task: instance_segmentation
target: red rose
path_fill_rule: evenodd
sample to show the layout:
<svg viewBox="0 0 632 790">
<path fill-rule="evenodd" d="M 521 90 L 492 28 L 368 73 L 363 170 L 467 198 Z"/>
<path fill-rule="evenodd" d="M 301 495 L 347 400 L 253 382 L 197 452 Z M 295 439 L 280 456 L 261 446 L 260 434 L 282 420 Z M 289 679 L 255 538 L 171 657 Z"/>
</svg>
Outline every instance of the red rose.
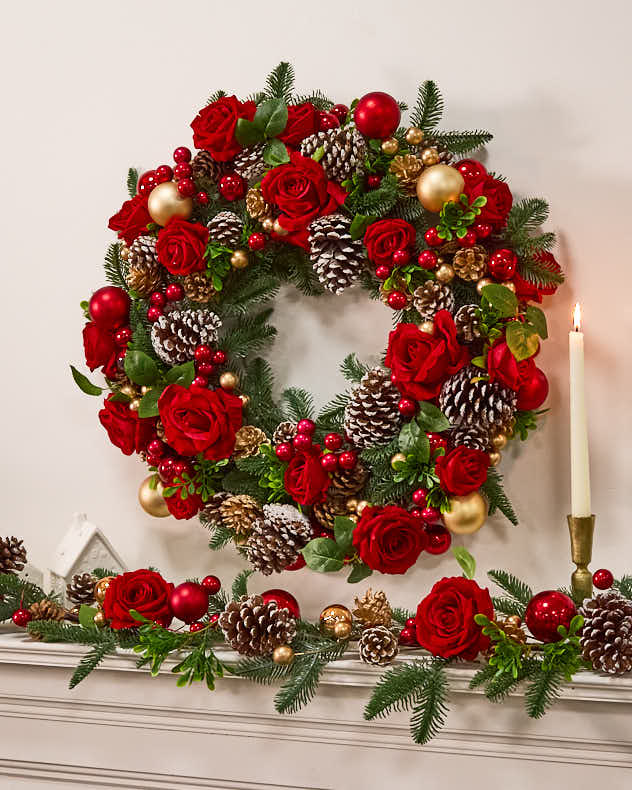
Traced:
<svg viewBox="0 0 632 790">
<path fill-rule="evenodd" d="M 105 616 L 110 622 L 110 627 L 116 630 L 135 627 L 140 624 L 130 614 L 130 610 L 135 610 L 147 619 L 158 623 L 164 627 L 168 627 L 173 617 L 168 602 L 169 597 L 174 585 L 165 581 L 159 573 L 150 570 L 143 569 L 118 575 L 111 580 L 106 592 L 103 607 Z"/>
<path fill-rule="evenodd" d="M 290 162 L 274 168 L 266 173 L 261 184 L 262 193 L 266 202 L 277 206 L 281 213 L 278 219 L 282 228 L 288 231 L 288 235 L 274 237 L 278 240 L 283 241 L 308 249 L 308 226 L 314 218 L 334 213 L 347 197 L 345 191 L 333 182 L 329 181 L 321 165 L 312 159 L 293 151 L 290 155 Z"/>
<path fill-rule="evenodd" d="M 186 500 L 181 497 L 181 488 L 180 488 L 170 496 L 164 498 L 171 515 L 180 520 L 193 518 L 203 508 L 204 504 L 200 496 L 196 494 L 187 493 Z"/>
<path fill-rule="evenodd" d="M 236 139 L 235 134 L 236 125 L 239 118 L 253 119 L 256 111 L 256 105 L 253 101 L 240 102 L 234 95 L 221 98 L 203 108 L 191 123 L 194 145 L 199 149 L 203 149 L 209 152 L 216 161 L 223 162 L 231 160 L 242 148 Z"/>
<path fill-rule="evenodd" d="M 316 108 L 310 102 L 306 102 L 301 104 L 288 106 L 288 119 L 285 129 L 282 134 L 278 135 L 279 139 L 287 145 L 296 149 L 302 140 L 318 131 L 318 116 Z"/>
<path fill-rule="evenodd" d="M 130 246 L 135 238 L 145 232 L 148 224 L 153 221 L 147 209 L 147 199 L 144 195 L 137 194 L 132 198 L 124 202 L 118 213 L 112 216 L 109 220 L 108 227 L 118 232 L 118 236 L 123 239 Z"/>
<path fill-rule="evenodd" d="M 438 456 L 435 468 L 442 488 L 451 495 L 458 496 L 464 496 L 478 489 L 486 481 L 489 462 L 489 456 L 484 452 L 464 446 L 458 446 L 446 455 Z"/>
<path fill-rule="evenodd" d="M 364 242 L 369 259 L 376 265 L 392 265 L 392 255 L 394 251 L 407 248 L 414 244 L 416 235 L 414 227 L 406 221 L 401 219 L 385 219 L 371 223 L 364 234 Z"/>
<path fill-rule="evenodd" d="M 401 323 L 389 334 L 389 343 L 385 363 L 393 372 L 395 379 L 395 384 L 402 395 L 418 400 L 428 400 L 437 396 L 444 381 L 463 367 L 469 360 L 466 349 L 459 344 L 456 337 L 456 329 L 451 315 L 446 309 L 437 313 L 435 317 L 435 331 L 433 335 L 421 331 L 417 325 L 409 323 Z"/>
<path fill-rule="evenodd" d="M 171 274 L 183 276 L 195 271 L 200 271 L 205 268 L 204 255 L 210 231 L 204 225 L 173 217 L 159 233 L 156 245 L 156 251 L 158 260 Z"/>
<path fill-rule="evenodd" d="M 304 450 L 298 450 L 288 464 L 284 476 L 284 486 L 287 493 L 298 503 L 302 505 L 312 505 L 322 500 L 330 482 L 329 475 L 320 464 L 320 445 L 314 445 Z"/>
<path fill-rule="evenodd" d="M 234 448 L 236 431 L 242 426 L 242 403 L 240 398 L 221 389 L 214 390 L 193 386 L 189 389 L 177 384 L 171 384 L 163 392 L 158 401 L 159 414 L 165 430 L 165 441 L 181 455 L 190 456 L 202 453 L 207 460 L 219 460 L 229 457 Z"/>
<path fill-rule="evenodd" d="M 513 276 L 513 282 L 515 286 L 515 293 L 519 300 L 526 301 L 542 302 L 542 297 L 546 295 L 552 295 L 557 291 L 558 284 L 539 286 L 525 279 L 517 272 Z M 561 275 L 562 271 L 560 266 L 553 255 L 545 250 L 534 255 L 534 259 L 543 265 L 543 267 L 552 273 Z"/>
<path fill-rule="evenodd" d="M 486 223 L 492 225 L 494 229 L 498 230 L 504 226 L 513 202 L 511 191 L 506 183 L 487 175 L 484 180 L 475 179 L 471 181 L 466 180 L 464 191 L 471 202 L 482 194 L 487 200 L 476 220 L 479 223 Z"/>
<path fill-rule="evenodd" d="M 461 577 L 442 578 L 436 583 L 429 594 L 420 603 L 417 609 L 416 620 L 417 641 L 420 645 L 434 655 L 445 658 L 456 657 L 471 661 L 481 652 L 485 651 L 490 645 L 490 640 L 482 634 L 482 629 L 474 622 L 474 615 L 481 613 L 492 619 L 494 615 L 493 605 L 488 590 L 481 588 L 472 580 Z"/>
<path fill-rule="evenodd" d="M 83 328 L 83 340 L 86 363 L 90 370 L 101 367 L 105 376 L 110 379 L 116 378 L 118 371 L 116 360 L 118 350 L 114 340 L 114 332 L 103 329 L 93 322 L 89 322 Z"/>
<path fill-rule="evenodd" d="M 353 544 L 363 562 L 372 569 L 382 573 L 402 574 L 415 563 L 426 545 L 426 536 L 419 519 L 412 516 L 410 512 L 396 505 L 388 505 L 383 507 L 371 506 L 365 507 L 353 533 Z"/>
<path fill-rule="evenodd" d="M 120 449 L 126 455 L 145 450 L 148 443 L 155 435 L 155 420 L 151 418 L 139 418 L 137 412 L 130 410 L 128 403 L 112 401 L 110 396 L 104 401 L 104 405 L 99 414 L 99 420 L 105 429 L 112 444 Z"/>
<path fill-rule="evenodd" d="M 498 340 L 488 349 L 487 360 L 487 368 L 490 382 L 498 381 L 503 385 L 515 391 L 518 389 L 520 377 L 518 363 L 507 344 L 504 340 Z"/>
</svg>

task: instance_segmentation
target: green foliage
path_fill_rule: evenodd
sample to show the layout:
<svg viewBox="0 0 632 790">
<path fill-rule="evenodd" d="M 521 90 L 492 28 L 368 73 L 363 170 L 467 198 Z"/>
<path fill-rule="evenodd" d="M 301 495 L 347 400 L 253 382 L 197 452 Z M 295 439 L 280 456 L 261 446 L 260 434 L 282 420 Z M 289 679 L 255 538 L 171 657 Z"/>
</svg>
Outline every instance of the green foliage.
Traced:
<svg viewBox="0 0 632 790">
<path fill-rule="evenodd" d="M 329 99 L 320 89 L 308 94 L 300 94 L 294 97 L 294 102 L 297 104 L 308 102 L 314 105 L 319 110 L 324 111 L 328 111 L 333 107 L 334 103 L 331 99 Z"/>
<path fill-rule="evenodd" d="M 503 477 L 491 466 L 488 470 L 487 479 L 481 488 L 489 503 L 489 515 L 493 515 L 496 510 L 499 510 L 515 527 L 518 523 L 518 518 L 512 505 L 503 488 Z"/>
<path fill-rule="evenodd" d="M 324 406 L 318 414 L 316 421 L 319 429 L 325 433 L 333 431 L 340 431 L 343 425 L 345 408 L 349 400 L 349 393 L 340 393 L 334 399 Z"/>
<path fill-rule="evenodd" d="M 239 288 L 230 289 L 226 296 L 216 310 L 223 318 L 236 317 L 240 318 L 249 314 L 255 305 L 270 301 L 275 297 L 279 289 L 279 283 L 278 278 L 268 274 L 261 275 L 255 267 L 248 268 L 241 273 Z"/>
<path fill-rule="evenodd" d="M 525 360 L 531 358 L 538 351 L 539 345 L 538 335 L 534 328 L 528 323 L 519 321 L 510 321 L 506 326 L 505 331 L 507 344 L 510 350 L 517 361 Z"/>
<path fill-rule="evenodd" d="M 241 381 L 242 391 L 251 398 L 246 413 L 251 424 L 260 425 L 270 436 L 283 417 L 282 413 L 273 396 L 273 390 L 274 378 L 272 370 L 268 362 L 258 357 L 250 361 Z"/>
<path fill-rule="evenodd" d="M 234 675 L 246 678 L 254 682 L 266 685 L 270 685 L 275 682 L 285 679 L 289 674 L 291 670 L 290 665 L 279 665 L 274 662 L 270 656 L 258 656 L 256 657 L 243 659 L 231 668 Z"/>
<path fill-rule="evenodd" d="M 463 546 L 452 546 L 452 552 L 458 563 L 463 571 L 464 576 L 469 579 L 473 579 L 476 572 L 476 561 L 469 551 Z"/>
<path fill-rule="evenodd" d="M 284 415 L 287 420 L 297 422 L 303 419 L 311 419 L 314 415 L 314 407 L 313 396 L 303 388 L 291 387 L 283 391 L 281 399 L 281 404 Z"/>
<path fill-rule="evenodd" d="M 82 658 L 78 666 L 71 677 L 68 688 L 73 689 L 81 682 L 95 669 L 96 669 L 107 655 L 115 652 L 117 645 L 116 641 L 114 637 L 110 637 L 96 643 L 92 649 Z"/>
<path fill-rule="evenodd" d="M 221 347 L 232 357 L 244 359 L 251 354 L 259 351 L 267 345 L 276 335 L 276 329 L 267 322 L 273 309 L 266 309 L 257 314 L 243 318 L 236 326 L 226 327 L 220 342 Z"/>
<path fill-rule="evenodd" d="M 336 516 L 334 522 L 334 534 L 335 540 L 339 547 L 347 554 L 352 551 L 352 547 L 353 533 L 356 525 L 354 521 L 344 516 Z"/>
<path fill-rule="evenodd" d="M 487 131 L 479 130 L 472 131 L 459 131 L 437 132 L 432 132 L 432 139 L 435 144 L 445 147 L 449 151 L 454 154 L 460 155 L 468 153 L 477 149 L 485 145 L 493 139 L 493 135 Z"/>
<path fill-rule="evenodd" d="M 112 576 L 117 575 L 115 571 L 108 569 L 99 567 L 92 570 L 92 574 L 98 580 L 108 576 Z"/>
<path fill-rule="evenodd" d="M 358 360 L 355 353 L 351 353 L 344 359 L 340 367 L 341 372 L 346 380 L 353 383 L 359 383 L 363 377 L 371 368 Z"/>
<path fill-rule="evenodd" d="M 227 458 L 219 461 L 206 460 L 202 455 L 197 455 L 193 463 L 193 475 L 186 472 L 181 477 L 174 479 L 174 485 L 164 488 L 164 496 L 169 497 L 178 492 L 181 499 L 186 500 L 189 495 L 199 495 L 204 503 L 208 502 L 216 493 L 222 490 L 223 486 L 222 480 L 225 474 L 225 468 L 229 462 Z"/>
<path fill-rule="evenodd" d="M 353 215 L 357 214 L 378 217 L 383 216 L 393 209 L 399 197 L 399 187 L 397 179 L 394 174 L 389 173 L 383 177 L 378 188 L 367 192 L 364 187 L 363 180 L 359 180 L 357 184 L 349 194 L 344 204 L 346 209 Z"/>
<path fill-rule="evenodd" d="M 213 551 L 217 551 L 223 548 L 234 540 L 235 534 L 233 530 L 220 524 L 215 524 L 212 528 L 212 535 L 209 544 L 209 548 Z"/>
<path fill-rule="evenodd" d="M 10 606 L 10 611 L 7 616 L 0 617 L 0 622 L 4 619 L 9 619 L 10 615 L 21 605 L 26 609 L 33 603 L 38 602 L 48 597 L 42 589 L 37 586 L 14 574 L 4 574 L 0 573 L 0 601 Z"/>
<path fill-rule="evenodd" d="M 492 597 L 493 606 L 495 611 L 507 615 L 517 615 L 521 617 L 524 615 L 525 610 L 525 606 L 514 599 L 500 596 L 502 597 Z"/>
<path fill-rule="evenodd" d="M 561 639 L 556 642 L 545 644 L 542 649 L 543 653 L 542 667 L 543 671 L 558 671 L 569 683 L 575 673 L 586 666 L 581 655 L 580 633 L 585 619 L 580 615 L 576 615 L 571 621 L 568 629 L 560 624 L 557 629 Z"/>
<path fill-rule="evenodd" d="M 291 102 L 294 85 L 295 76 L 293 66 L 287 62 L 280 62 L 272 72 L 268 76 L 266 80 L 265 95 L 269 98 L 275 98 L 283 100 L 287 104 Z"/>
<path fill-rule="evenodd" d="M 505 234 L 511 241 L 521 238 L 521 234 L 527 234 L 535 231 L 548 219 L 549 213 L 549 208 L 548 204 L 544 199 L 538 198 L 525 198 L 514 204 L 507 218 Z"/>
<path fill-rule="evenodd" d="M 564 677 L 562 673 L 556 669 L 542 669 L 539 673 L 534 673 L 525 691 L 525 705 L 528 715 L 532 718 L 541 718 L 546 712 L 557 700 L 561 694 Z"/>
<path fill-rule="evenodd" d="M 527 198 L 520 201 L 513 206 L 508 217 L 504 237 L 516 251 L 519 257 L 519 273 L 524 279 L 541 287 L 561 284 L 564 280 L 564 276 L 555 270 L 545 261 L 538 260 L 533 256 L 540 252 L 552 249 L 555 244 L 555 234 L 549 232 L 535 235 L 536 230 L 548 219 L 549 207 L 545 200 L 538 198 Z"/>
<path fill-rule="evenodd" d="M 564 275 L 551 267 L 546 261 L 541 261 L 529 256 L 526 256 L 519 259 L 518 270 L 519 274 L 526 280 L 539 287 L 556 286 L 564 282 Z"/>
<path fill-rule="evenodd" d="M 407 620 L 416 615 L 413 611 L 404 609 L 399 607 L 393 607 L 392 612 L 393 620 L 403 626 L 405 625 Z"/>
<path fill-rule="evenodd" d="M 133 198 L 136 194 L 138 182 L 139 174 L 138 170 L 135 168 L 129 168 L 126 181 L 127 190 L 130 198 Z"/>
<path fill-rule="evenodd" d="M 264 498 L 268 502 L 276 502 L 287 500 L 284 483 L 285 464 L 279 460 L 271 446 L 265 444 L 260 446 L 259 451 L 256 455 L 235 460 L 238 471 L 248 475 L 258 491 L 252 495 L 259 499 Z M 226 477 L 223 485 L 228 486 Z M 247 491 L 239 491 L 239 493 L 247 493 Z"/>
<path fill-rule="evenodd" d="M 439 123 L 442 117 L 444 105 L 443 99 L 436 83 L 431 80 L 427 80 L 419 87 L 416 104 L 410 115 L 410 119 L 411 125 L 416 126 L 427 132 L 435 128 Z M 433 133 L 433 140 L 435 136 Z"/>
<path fill-rule="evenodd" d="M 504 570 L 490 570 L 487 575 L 496 584 L 512 599 L 518 604 L 522 606 L 522 611 L 514 612 L 522 617 L 527 605 L 533 596 L 532 589 L 514 575 Z"/>
<path fill-rule="evenodd" d="M 613 586 L 621 595 L 627 599 L 632 599 L 632 575 L 625 575 L 619 580 L 614 580 Z"/>
<path fill-rule="evenodd" d="M 104 269 L 107 281 L 113 285 L 127 290 L 125 276 L 127 269 L 126 263 L 120 258 L 119 251 L 119 244 L 114 243 L 109 245 L 105 256 Z"/>
<path fill-rule="evenodd" d="M 351 566 L 351 571 L 347 578 L 347 582 L 351 584 L 359 583 L 373 574 L 373 570 L 360 561 L 356 561 Z"/>
<path fill-rule="evenodd" d="M 515 422 L 514 431 L 514 435 L 517 435 L 523 441 L 527 439 L 529 432 L 538 428 L 537 419 L 538 417 L 544 414 L 549 410 L 545 409 L 537 411 L 532 410 L 516 412 L 514 416 Z"/>
<path fill-rule="evenodd" d="M 523 658 L 529 650 L 525 645 L 511 638 L 505 631 L 483 614 L 478 614 L 473 617 L 477 625 L 481 626 L 483 634 L 491 640 L 493 652 L 488 664 L 496 669 L 495 677 L 508 674 L 515 680 L 519 679 L 523 664 Z"/>
<path fill-rule="evenodd" d="M 247 569 L 240 572 L 233 581 L 231 591 L 232 599 L 236 600 L 248 594 L 248 579 L 255 571 L 251 569 Z"/>
<path fill-rule="evenodd" d="M 128 350 L 125 356 L 124 366 L 126 374 L 130 380 L 137 384 L 146 386 L 154 384 L 158 380 L 160 373 L 158 366 L 154 360 L 149 355 L 142 351 L 138 350 Z"/>
<path fill-rule="evenodd" d="M 345 554 L 344 550 L 332 539 L 324 537 L 319 537 L 309 541 L 301 551 L 308 567 L 313 570 L 324 573 L 340 571 L 344 564 Z"/>
<path fill-rule="evenodd" d="M 488 284 L 482 290 L 482 305 L 490 307 L 494 309 L 499 317 L 514 317 L 518 306 L 518 301 L 516 295 L 508 288 L 503 285 L 497 284 Z"/>
<path fill-rule="evenodd" d="M 481 212 L 482 208 L 487 202 L 487 198 L 479 196 L 470 204 L 468 198 L 465 194 L 460 194 L 458 202 L 449 201 L 444 204 L 440 212 L 437 225 L 439 238 L 449 242 L 455 237 L 460 240 L 466 235 L 468 227 L 474 223 L 476 218 Z"/>
<path fill-rule="evenodd" d="M 205 682 L 207 687 L 212 692 L 215 688 L 215 681 L 219 678 L 223 677 L 225 668 L 223 663 L 217 658 L 210 646 L 211 636 L 210 631 L 203 631 L 201 644 L 194 646 L 190 653 L 183 658 L 171 671 L 178 675 L 177 686 L 182 687 L 190 685 L 194 682 Z"/>
<path fill-rule="evenodd" d="M 72 376 L 78 387 L 86 394 L 94 396 L 100 396 L 104 389 L 93 384 L 92 384 L 86 376 L 78 371 L 73 365 L 70 365 Z"/>
<path fill-rule="evenodd" d="M 152 358 L 157 362 L 158 358 L 151 343 L 150 326 L 146 317 L 146 304 L 138 300 L 132 300 L 130 307 L 130 327 L 132 331 L 132 340 L 128 347 L 128 353 L 131 351 L 141 351 Z"/>
<path fill-rule="evenodd" d="M 425 744 L 435 737 L 444 725 L 448 710 L 448 697 L 449 685 L 443 662 L 433 661 L 430 667 L 426 681 L 420 688 L 413 710 L 410 724 L 412 738 L 414 742 L 421 745 Z"/>
</svg>

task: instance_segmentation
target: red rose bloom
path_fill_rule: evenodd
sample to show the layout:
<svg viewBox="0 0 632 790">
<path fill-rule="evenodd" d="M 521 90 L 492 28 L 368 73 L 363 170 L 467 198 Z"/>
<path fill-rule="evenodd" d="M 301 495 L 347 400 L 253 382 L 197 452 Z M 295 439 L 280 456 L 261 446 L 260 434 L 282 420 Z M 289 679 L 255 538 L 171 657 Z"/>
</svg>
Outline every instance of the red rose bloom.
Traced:
<svg viewBox="0 0 632 790">
<path fill-rule="evenodd" d="M 529 367 L 528 363 L 533 360 L 526 360 L 518 362 L 513 355 L 507 344 L 504 340 L 499 339 L 489 348 L 487 358 L 487 368 L 490 382 L 498 381 L 503 385 L 515 391 L 519 389 L 522 380 L 529 372 Z"/>
<path fill-rule="evenodd" d="M 214 159 L 219 162 L 226 162 L 232 159 L 242 148 L 236 139 L 235 134 L 236 125 L 239 118 L 253 119 L 256 111 L 256 105 L 253 101 L 240 102 L 234 95 L 221 98 L 203 108 L 191 123 L 194 145 L 199 149 L 203 149 L 209 152 Z"/>
<path fill-rule="evenodd" d="M 156 251 L 158 260 L 171 274 L 183 276 L 195 271 L 200 271 L 205 268 L 204 255 L 210 231 L 204 225 L 173 217 L 159 233 L 156 245 Z"/>
<path fill-rule="evenodd" d="M 304 450 L 298 450 L 288 464 L 284 476 L 284 486 L 287 493 L 298 503 L 302 505 L 312 505 L 323 500 L 325 492 L 329 486 L 330 480 L 328 473 L 322 467 L 320 461 L 320 445 L 314 445 Z"/>
<path fill-rule="evenodd" d="M 515 293 L 519 300 L 541 303 L 543 296 L 554 294 L 558 288 L 557 284 L 543 286 L 539 286 L 525 279 L 516 271 L 512 279 L 515 286 Z M 546 269 L 554 274 L 561 274 L 562 270 L 555 258 L 550 252 L 542 251 L 534 255 L 535 260 L 542 264 Z"/>
<path fill-rule="evenodd" d="M 175 585 L 167 582 L 158 572 L 144 569 L 120 574 L 111 580 L 107 589 L 103 605 L 105 617 L 110 621 L 110 627 L 116 630 L 135 627 L 140 624 L 130 614 L 130 610 L 135 610 L 147 619 L 158 623 L 166 628 L 171 622 L 173 617 L 168 602 L 169 596 Z"/>
<path fill-rule="evenodd" d="M 479 223 L 486 223 L 492 225 L 494 229 L 498 230 L 504 226 L 513 202 L 511 191 L 506 183 L 487 175 L 484 180 L 475 179 L 471 181 L 466 180 L 464 191 L 471 202 L 476 198 L 482 195 L 487 199 L 487 203 L 481 208 L 481 212 L 475 220 Z"/>
<path fill-rule="evenodd" d="M 437 313 L 435 317 L 435 333 L 431 335 L 421 331 L 417 325 L 408 323 L 399 324 L 389 335 L 389 343 L 385 363 L 395 376 L 395 384 L 402 395 L 418 400 L 428 400 L 436 397 L 444 381 L 463 367 L 469 360 L 466 349 L 457 342 L 456 329 L 451 315 L 446 309 Z"/>
<path fill-rule="evenodd" d="M 137 194 L 132 198 L 124 202 L 118 213 L 112 216 L 109 220 L 108 227 L 113 230 L 118 232 L 118 237 L 123 239 L 130 246 L 135 238 L 145 232 L 148 224 L 153 221 L 147 209 L 147 198 L 141 194 Z"/>
<path fill-rule="evenodd" d="M 183 520 L 193 518 L 203 508 L 204 504 L 200 496 L 196 494 L 187 493 L 186 499 L 181 498 L 181 488 L 180 488 L 170 496 L 164 498 L 169 511 L 172 516 L 179 520 Z"/>
<path fill-rule="evenodd" d="M 242 403 L 240 398 L 221 389 L 211 390 L 195 386 L 188 389 L 178 384 L 171 384 L 163 392 L 158 401 L 159 414 L 165 430 L 165 442 L 183 456 L 192 456 L 201 453 L 208 460 L 219 460 L 229 457 L 234 448 L 236 431 L 242 426 Z"/>
<path fill-rule="evenodd" d="M 277 240 L 284 241 L 308 249 L 308 226 L 314 218 L 334 213 L 347 197 L 345 191 L 333 182 L 329 181 L 321 165 L 312 159 L 293 151 L 290 155 L 290 162 L 274 168 L 266 173 L 261 184 L 262 193 L 266 202 L 277 206 L 281 213 L 278 218 L 280 225 L 289 233 L 284 236 L 274 236 Z"/>
<path fill-rule="evenodd" d="M 107 378 L 114 379 L 118 373 L 116 359 L 118 350 L 114 340 L 114 332 L 103 329 L 93 322 L 89 322 L 83 328 L 83 340 L 86 363 L 90 370 L 100 367 Z"/>
<path fill-rule="evenodd" d="M 415 563 L 426 545 L 426 536 L 419 519 L 414 517 L 406 510 L 396 505 L 388 505 L 383 507 L 371 506 L 365 507 L 353 533 L 353 544 L 363 562 L 372 569 L 387 574 L 402 574 Z"/>
<path fill-rule="evenodd" d="M 474 615 L 481 613 L 492 619 L 494 615 L 493 605 L 488 590 L 481 588 L 472 580 L 461 577 L 442 578 L 435 584 L 429 594 L 420 603 L 417 609 L 416 620 L 417 641 L 420 645 L 434 655 L 445 658 L 457 657 L 470 661 L 489 647 L 490 640 L 482 634 L 482 629 L 474 622 Z"/>
<path fill-rule="evenodd" d="M 297 148 L 302 140 L 318 131 L 318 116 L 316 108 L 310 102 L 306 102 L 301 104 L 288 106 L 288 119 L 285 129 L 282 134 L 278 135 L 279 139 L 287 145 L 293 148 Z"/>
<path fill-rule="evenodd" d="M 478 489 L 486 481 L 489 462 L 489 456 L 484 452 L 464 446 L 458 446 L 446 455 L 438 456 L 435 468 L 442 488 L 451 495 L 458 496 L 464 496 Z"/>
<path fill-rule="evenodd" d="M 369 225 L 364 235 L 364 242 L 369 259 L 376 265 L 392 265 L 392 255 L 394 251 L 407 248 L 415 243 L 415 229 L 410 223 L 401 219 L 386 219 L 376 221 Z"/>
<path fill-rule="evenodd" d="M 145 450 L 148 443 L 155 435 L 155 420 L 151 418 L 139 418 L 137 413 L 129 409 L 128 403 L 112 401 L 110 396 L 104 401 L 104 405 L 99 414 L 99 420 L 105 429 L 112 444 L 120 449 L 126 456 Z"/>
</svg>

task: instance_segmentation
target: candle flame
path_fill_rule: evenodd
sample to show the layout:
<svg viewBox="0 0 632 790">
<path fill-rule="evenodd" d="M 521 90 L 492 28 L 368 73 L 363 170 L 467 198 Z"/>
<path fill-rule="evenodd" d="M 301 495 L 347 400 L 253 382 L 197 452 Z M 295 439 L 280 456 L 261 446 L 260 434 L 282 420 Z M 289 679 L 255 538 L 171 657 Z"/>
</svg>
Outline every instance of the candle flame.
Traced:
<svg viewBox="0 0 632 790">
<path fill-rule="evenodd" d="M 581 331 L 581 307 L 579 302 L 575 304 L 573 315 L 573 329 L 578 332 Z"/>
</svg>

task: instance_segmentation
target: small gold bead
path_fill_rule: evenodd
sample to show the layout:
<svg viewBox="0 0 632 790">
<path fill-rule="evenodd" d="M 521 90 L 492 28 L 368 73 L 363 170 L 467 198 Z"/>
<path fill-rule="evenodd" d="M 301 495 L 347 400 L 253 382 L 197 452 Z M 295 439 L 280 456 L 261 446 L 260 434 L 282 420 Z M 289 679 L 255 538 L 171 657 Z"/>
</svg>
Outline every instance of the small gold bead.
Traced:
<svg viewBox="0 0 632 790">
<path fill-rule="evenodd" d="M 358 502 L 357 498 L 352 497 L 346 500 L 346 509 L 351 512 L 355 512 L 357 510 Z"/>
<path fill-rule="evenodd" d="M 347 638 L 350 636 L 352 629 L 352 624 L 346 621 L 340 621 L 335 623 L 333 630 L 335 638 L 342 640 Z"/>
<path fill-rule="evenodd" d="M 238 385 L 238 378 L 234 372 L 228 371 L 222 373 L 219 379 L 219 383 L 222 388 L 226 390 L 231 390 L 235 389 Z"/>
<path fill-rule="evenodd" d="M 103 628 L 107 623 L 104 613 L 102 611 L 98 611 L 94 616 L 93 620 L 95 625 L 99 628 Z"/>
<path fill-rule="evenodd" d="M 416 146 L 419 145 L 423 142 L 424 136 L 423 130 L 417 127 L 409 127 L 406 132 L 405 138 L 408 144 Z"/>
<path fill-rule="evenodd" d="M 126 384 L 121 387 L 119 391 L 124 395 L 130 398 L 135 398 L 137 394 L 137 390 L 135 386 L 131 384 Z"/>
<path fill-rule="evenodd" d="M 361 516 L 366 507 L 370 507 L 370 503 L 366 500 L 363 500 L 359 501 L 356 508 L 356 512 L 358 516 Z"/>
<path fill-rule="evenodd" d="M 403 453 L 399 452 L 398 452 L 391 457 L 391 465 L 394 469 L 395 468 L 395 464 L 402 463 L 406 461 L 406 457 Z"/>
<path fill-rule="evenodd" d="M 281 645 L 276 647 L 272 656 L 274 663 L 281 665 L 288 665 L 292 663 L 294 659 L 294 651 L 290 645 Z"/>
<path fill-rule="evenodd" d="M 506 435 L 502 432 L 495 435 L 492 439 L 491 443 L 495 450 L 498 451 L 502 450 L 507 444 L 508 439 Z"/>
<path fill-rule="evenodd" d="M 501 283 L 503 285 L 511 291 L 515 293 L 516 287 L 514 283 L 510 281 L 506 281 Z"/>
<path fill-rule="evenodd" d="M 358 519 L 358 517 L 357 513 L 350 513 L 345 517 L 347 518 L 355 523 L 357 523 Z"/>
<path fill-rule="evenodd" d="M 247 394 L 243 394 L 239 396 L 241 401 L 242 401 L 242 406 L 243 408 L 247 408 L 249 406 L 250 402 L 250 396 L 246 395 Z"/>
<path fill-rule="evenodd" d="M 264 232 L 271 233 L 274 228 L 274 219 L 270 217 L 266 217 L 261 222 Z"/>
<path fill-rule="evenodd" d="M 231 257 L 230 262 L 232 267 L 238 269 L 242 269 L 247 267 L 249 262 L 248 253 L 244 250 L 235 250 Z"/>
<path fill-rule="evenodd" d="M 136 398 L 132 399 L 129 404 L 129 409 L 132 411 L 138 411 L 138 410 L 140 406 L 140 399 Z"/>
<path fill-rule="evenodd" d="M 435 271 L 436 279 L 440 282 L 445 284 L 450 282 L 454 279 L 455 275 L 455 271 L 452 265 L 447 263 L 442 263 Z"/>
<path fill-rule="evenodd" d="M 435 326 L 433 321 L 428 320 L 419 324 L 419 329 L 423 332 L 431 335 L 434 334 Z"/>
<path fill-rule="evenodd" d="M 439 154 L 436 148 L 430 147 L 425 149 L 421 152 L 421 156 L 422 162 L 425 166 L 431 166 L 437 164 L 439 161 Z"/>
<path fill-rule="evenodd" d="M 493 281 L 490 278 L 484 277 L 477 281 L 476 288 L 478 294 L 482 296 L 482 291 L 485 286 L 492 284 Z"/>
<path fill-rule="evenodd" d="M 495 467 L 499 464 L 501 460 L 501 456 L 500 452 L 494 451 L 489 453 L 489 457 L 490 465 Z"/>
<path fill-rule="evenodd" d="M 514 627 L 519 627 L 523 624 L 520 616 L 516 615 L 511 615 L 506 618 L 505 623 L 506 623 Z"/>
<path fill-rule="evenodd" d="M 142 387 L 141 385 L 141 394 L 144 395 L 152 389 L 150 386 L 143 385 Z"/>
<path fill-rule="evenodd" d="M 289 231 L 282 227 L 278 219 L 277 218 L 274 222 L 273 227 L 274 233 L 280 236 L 287 236 Z"/>
<path fill-rule="evenodd" d="M 389 156 L 395 155 L 399 149 L 399 144 L 396 138 L 392 137 L 384 140 L 381 145 L 381 149 L 383 153 Z"/>
</svg>

